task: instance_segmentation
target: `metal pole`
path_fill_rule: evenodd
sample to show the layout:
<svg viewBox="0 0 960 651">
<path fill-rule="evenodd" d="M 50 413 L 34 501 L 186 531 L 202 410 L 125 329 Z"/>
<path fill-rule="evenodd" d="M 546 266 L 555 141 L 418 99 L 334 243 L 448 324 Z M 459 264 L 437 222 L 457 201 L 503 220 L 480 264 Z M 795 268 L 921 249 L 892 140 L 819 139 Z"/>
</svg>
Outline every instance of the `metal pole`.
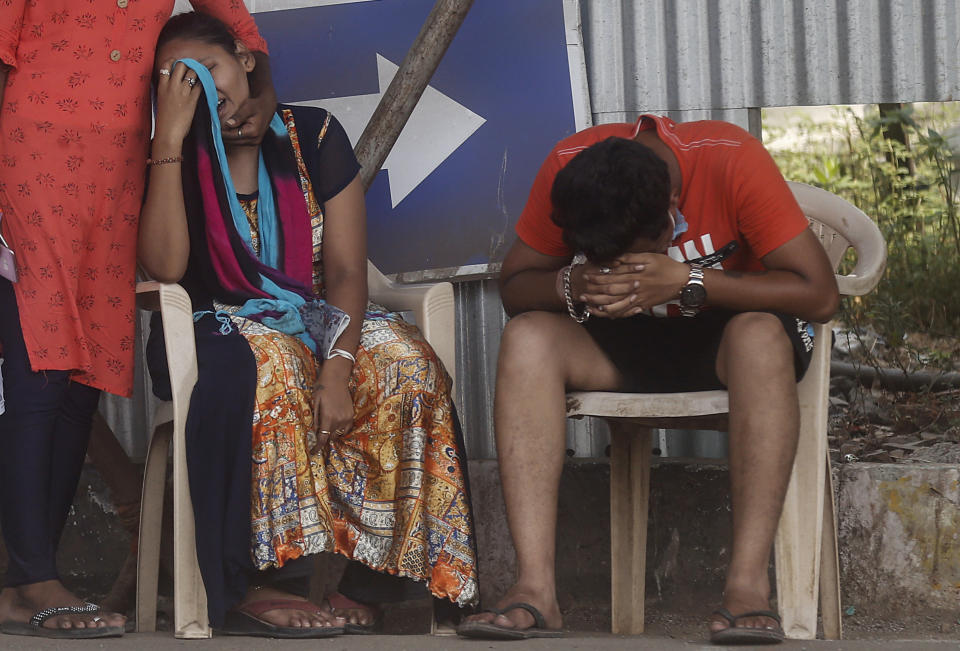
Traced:
<svg viewBox="0 0 960 651">
<path fill-rule="evenodd" d="M 365 191 L 370 186 L 400 134 L 431 78 L 471 7 L 473 0 L 437 0 L 420 31 L 359 139 L 355 148 L 355 153 L 362 167 L 361 174 Z"/>
</svg>

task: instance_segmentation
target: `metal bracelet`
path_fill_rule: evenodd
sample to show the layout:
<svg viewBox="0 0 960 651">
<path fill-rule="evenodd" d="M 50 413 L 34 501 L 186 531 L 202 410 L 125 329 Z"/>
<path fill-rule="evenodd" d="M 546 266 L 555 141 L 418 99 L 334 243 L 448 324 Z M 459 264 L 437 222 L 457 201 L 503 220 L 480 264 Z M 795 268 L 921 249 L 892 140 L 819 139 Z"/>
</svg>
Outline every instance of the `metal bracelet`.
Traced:
<svg viewBox="0 0 960 651">
<path fill-rule="evenodd" d="M 182 163 L 184 159 L 182 155 L 173 156 L 157 159 L 148 158 L 146 161 L 147 165 L 158 166 L 167 164 Z"/>
<path fill-rule="evenodd" d="M 329 351 L 328 359 L 339 356 L 348 359 L 352 363 L 356 364 L 356 359 L 354 355 L 347 351 L 343 349 L 339 348 L 334 348 Z"/>
<path fill-rule="evenodd" d="M 563 286 L 563 291 L 568 313 L 576 322 L 581 324 L 586 322 L 591 315 L 586 305 L 578 315 L 572 296 L 571 281 L 571 274 L 574 267 L 585 263 L 585 258 L 579 253 L 568 266 L 563 268 L 562 272 Z"/>
</svg>

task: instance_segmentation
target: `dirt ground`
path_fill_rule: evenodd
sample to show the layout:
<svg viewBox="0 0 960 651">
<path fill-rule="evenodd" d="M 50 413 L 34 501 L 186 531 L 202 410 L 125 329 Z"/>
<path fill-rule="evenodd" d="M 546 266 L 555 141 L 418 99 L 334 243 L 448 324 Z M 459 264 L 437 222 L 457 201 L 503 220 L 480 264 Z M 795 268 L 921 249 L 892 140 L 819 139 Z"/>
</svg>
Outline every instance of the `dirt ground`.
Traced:
<svg viewBox="0 0 960 651">
<path fill-rule="evenodd" d="M 831 380 L 829 437 L 831 456 L 837 463 L 884 462 L 960 463 L 960 385 L 943 386 L 945 379 L 955 378 L 960 365 L 960 337 L 933 337 L 922 334 L 909 334 L 899 346 L 892 346 L 870 330 L 857 332 L 841 329 L 834 329 L 833 359 L 848 367 L 852 365 L 870 372 L 877 368 L 884 369 L 881 374 L 894 380 L 888 383 L 878 376 L 871 381 L 834 373 Z M 936 381 L 941 385 L 931 391 L 931 384 Z"/>
</svg>

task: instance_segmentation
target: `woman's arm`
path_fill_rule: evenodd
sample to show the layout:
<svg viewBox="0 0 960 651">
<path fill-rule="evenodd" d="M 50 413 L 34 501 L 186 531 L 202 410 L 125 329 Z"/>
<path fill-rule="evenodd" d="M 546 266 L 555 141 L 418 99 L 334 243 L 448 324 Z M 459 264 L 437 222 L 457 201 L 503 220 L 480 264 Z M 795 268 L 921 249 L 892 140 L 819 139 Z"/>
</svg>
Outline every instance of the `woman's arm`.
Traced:
<svg viewBox="0 0 960 651">
<path fill-rule="evenodd" d="M 163 68 L 171 71 L 169 75 L 159 75 L 157 93 L 157 118 L 151 152 L 153 164 L 149 166 L 149 183 L 140 221 L 138 239 L 138 256 L 141 265 L 149 276 L 161 282 L 178 282 L 185 274 L 189 253 L 189 239 L 181 174 L 181 162 L 157 163 L 163 160 L 182 160 L 182 146 L 191 124 L 202 89 L 202 84 L 190 85 L 182 81 L 188 69 L 181 61 L 175 64 L 172 60 L 164 63 Z"/>
<path fill-rule="evenodd" d="M 324 203 L 324 235 L 322 247 L 323 273 L 327 301 L 350 315 L 350 324 L 334 345 L 354 355 L 357 351 L 368 298 L 367 282 L 366 221 L 363 186 L 359 174 L 340 192 Z M 323 362 L 315 392 L 316 418 L 319 445 L 323 445 L 328 437 L 323 431 L 339 435 L 346 434 L 353 426 L 353 404 L 347 386 L 354 364 L 344 357 L 335 356 Z"/>
<path fill-rule="evenodd" d="M 223 138 L 226 143 L 234 145 L 259 145 L 277 108 L 277 99 L 269 63 L 269 55 L 264 52 L 254 51 L 253 54 L 256 64 L 253 70 L 249 73 L 250 97 L 235 115 L 225 121 L 221 128 Z"/>
</svg>

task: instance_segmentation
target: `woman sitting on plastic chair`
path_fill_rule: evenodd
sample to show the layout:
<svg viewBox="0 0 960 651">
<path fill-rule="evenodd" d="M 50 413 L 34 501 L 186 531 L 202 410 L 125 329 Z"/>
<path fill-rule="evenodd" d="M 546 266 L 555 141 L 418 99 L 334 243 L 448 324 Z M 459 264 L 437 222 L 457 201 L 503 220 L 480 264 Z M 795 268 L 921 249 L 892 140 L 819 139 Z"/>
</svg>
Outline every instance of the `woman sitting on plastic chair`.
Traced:
<svg viewBox="0 0 960 651">
<path fill-rule="evenodd" d="M 465 478 L 465 455 L 450 395 L 450 378 L 417 328 L 367 302 L 364 199 L 358 164 L 341 125 L 324 109 L 280 106 L 259 147 L 223 147 L 219 123 L 239 110 L 249 96 L 248 76 L 256 62 L 220 21 L 195 13 L 172 18 L 159 37 L 156 62 L 157 114 L 147 194 L 140 229 L 140 264 L 157 281 L 182 283 L 193 300 L 199 379 L 192 395 L 186 435 L 190 488 L 196 518 L 198 557 L 207 594 L 211 625 L 222 632 L 280 637 L 320 637 L 343 632 L 370 632 L 379 621 L 379 603 L 424 595 L 422 583 L 435 595 L 464 606 L 478 599 L 475 546 Z M 352 558 L 336 592 L 319 605 L 306 601 L 313 554 L 331 550 Z M 147 352 L 158 395 L 168 390 L 161 329 L 153 327 Z"/>
</svg>

